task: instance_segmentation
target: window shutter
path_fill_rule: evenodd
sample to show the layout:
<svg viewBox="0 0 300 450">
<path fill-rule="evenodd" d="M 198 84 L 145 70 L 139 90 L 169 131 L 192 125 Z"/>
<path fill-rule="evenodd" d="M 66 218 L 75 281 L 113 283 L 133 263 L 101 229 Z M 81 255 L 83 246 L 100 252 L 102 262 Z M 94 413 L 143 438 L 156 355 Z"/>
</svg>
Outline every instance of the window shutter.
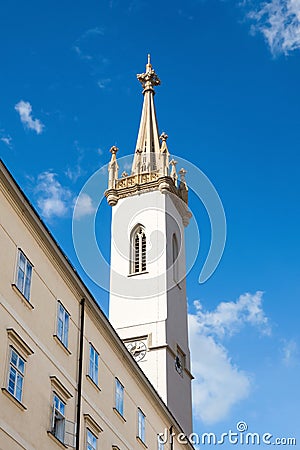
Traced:
<svg viewBox="0 0 300 450">
<path fill-rule="evenodd" d="M 54 433 L 55 423 L 55 408 L 54 404 L 51 408 L 51 422 L 50 427 L 51 433 Z"/>
<path fill-rule="evenodd" d="M 76 423 L 73 422 L 68 420 L 65 420 L 65 429 L 64 444 L 68 446 L 69 447 L 75 448 L 76 444 Z"/>
</svg>

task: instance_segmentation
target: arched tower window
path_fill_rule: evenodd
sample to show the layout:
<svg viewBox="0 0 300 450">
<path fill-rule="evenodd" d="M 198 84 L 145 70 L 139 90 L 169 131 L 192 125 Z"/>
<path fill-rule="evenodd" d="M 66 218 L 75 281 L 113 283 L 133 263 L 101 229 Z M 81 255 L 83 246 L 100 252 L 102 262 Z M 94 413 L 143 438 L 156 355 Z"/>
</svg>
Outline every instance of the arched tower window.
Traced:
<svg viewBox="0 0 300 450">
<path fill-rule="evenodd" d="M 178 258 L 179 252 L 178 243 L 175 232 L 172 237 L 172 257 L 173 273 L 173 277 L 174 281 L 178 282 L 178 276 L 179 278 L 178 269 Z"/>
<path fill-rule="evenodd" d="M 131 234 L 131 262 L 130 271 L 132 274 L 146 271 L 146 237 L 145 230 L 143 226 L 139 224 L 133 230 Z"/>
</svg>

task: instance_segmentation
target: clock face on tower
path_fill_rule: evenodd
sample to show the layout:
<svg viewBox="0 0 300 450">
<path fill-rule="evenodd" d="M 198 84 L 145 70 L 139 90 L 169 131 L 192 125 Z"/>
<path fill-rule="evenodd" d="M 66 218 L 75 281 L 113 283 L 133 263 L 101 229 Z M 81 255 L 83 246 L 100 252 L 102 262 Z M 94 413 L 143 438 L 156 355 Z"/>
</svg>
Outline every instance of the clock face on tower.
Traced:
<svg viewBox="0 0 300 450">
<path fill-rule="evenodd" d="M 179 356 L 176 356 L 175 361 L 175 368 L 177 372 L 181 375 L 182 375 L 183 371 L 183 364 Z"/>
<path fill-rule="evenodd" d="M 147 347 L 144 341 L 138 340 L 136 341 L 132 341 L 125 343 L 126 346 L 128 350 L 137 362 L 142 360 L 145 356 L 147 351 Z"/>
</svg>

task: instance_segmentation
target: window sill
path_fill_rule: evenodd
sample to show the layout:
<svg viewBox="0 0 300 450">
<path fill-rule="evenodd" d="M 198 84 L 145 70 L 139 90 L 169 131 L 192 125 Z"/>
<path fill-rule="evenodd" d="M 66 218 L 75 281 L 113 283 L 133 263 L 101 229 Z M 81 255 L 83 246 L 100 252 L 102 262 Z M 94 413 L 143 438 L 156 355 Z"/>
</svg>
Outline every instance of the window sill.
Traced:
<svg viewBox="0 0 300 450">
<path fill-rule="evenodd" d="M 51 431 L 47 431 L 48 436 L 62 448 L 68 448 L 67 445 L 66 445 L 55 436 Z"/>
<path fill-rule="evenodd" d="M 54 340 L 56 341 L 65 352 L 66 354 L 70 355 L 72 354 L 70 350 L 66 347 L 56 334 L 54 335 L 53 336 Z"/>
<path fill-rule="evenodd" d="M 23 411 L 26 411 L 27 409 L 27 407 L 14 397 L 6 388 L 2 388 L 2 392 L 17 406 Z"/>
<path fill-rule="evenodd" d="M 131 277 L 140 275 L 147 274 L 150 272 L 148 271 L 140 271 L 142 272 L 131 273 L 127 275 L 127 277 Z"/>
<path fill-rule="evenodd" d="M 101 392 L 101 389 L 97 383 L 91 378 L 89 374 L 86 374 L 86 377 L 89 381 L 94 387 L 96 389 L 100 392 Z"/>
<path fill-rule="evenodd" d="M 145 448 L 148 448 L 144 441 L 138 436 L 136 436 L 137 441 Z"/>
<path fill-rule="evenodd" d="M 16 284 L 12 283 L 14 284 L 11 285 L 13 289 L 18 295 L 26 306 L 30 309 L 34 309 L 34 307 L 30 302 L 23 294 L 19 289 Z"/>
<path fill-rule="evenodd" d="M 113 409 L 116 415 L 117 415 L 125 424 L 126 420 L 122 414 L 116 409 L 118 408 L 113 407 Z"/>
</svg>

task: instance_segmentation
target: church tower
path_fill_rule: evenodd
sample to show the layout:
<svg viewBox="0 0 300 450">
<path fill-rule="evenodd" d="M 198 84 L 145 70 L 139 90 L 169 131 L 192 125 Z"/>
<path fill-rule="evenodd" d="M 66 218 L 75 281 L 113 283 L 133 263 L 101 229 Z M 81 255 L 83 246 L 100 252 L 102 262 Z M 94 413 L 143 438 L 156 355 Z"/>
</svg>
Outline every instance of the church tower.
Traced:
<svg viewBox="0 0 300 450">
<path fill-rule="evenodd" d="M 176 161 L 170 159 L 167 143 L 168 136 L 164 133 L 159 134 L 154 101 L 154 87 L 160 85 L 160 80 L 152 67 L 149 55 L 145 73 L 136 76 L 142 85 L 144 100 L 136 147 L 130 176 L 125 171 L 119 178 L 116 146 L 111 148 L 112 157 L 109 166 L 109 185 L 106 193 L 107 201 L 112 207 L 111 271 L 110 280 L 110 302 L 109 319 L 131 353 L 187 434 L 192 432 L 191 384 L 190 357 L 188 342 L 184 227 L 188 225 L 191 214 L 188 208 L 188 190 L 185 180 L 185 170 L 176 171 Z"/>
</svg>

